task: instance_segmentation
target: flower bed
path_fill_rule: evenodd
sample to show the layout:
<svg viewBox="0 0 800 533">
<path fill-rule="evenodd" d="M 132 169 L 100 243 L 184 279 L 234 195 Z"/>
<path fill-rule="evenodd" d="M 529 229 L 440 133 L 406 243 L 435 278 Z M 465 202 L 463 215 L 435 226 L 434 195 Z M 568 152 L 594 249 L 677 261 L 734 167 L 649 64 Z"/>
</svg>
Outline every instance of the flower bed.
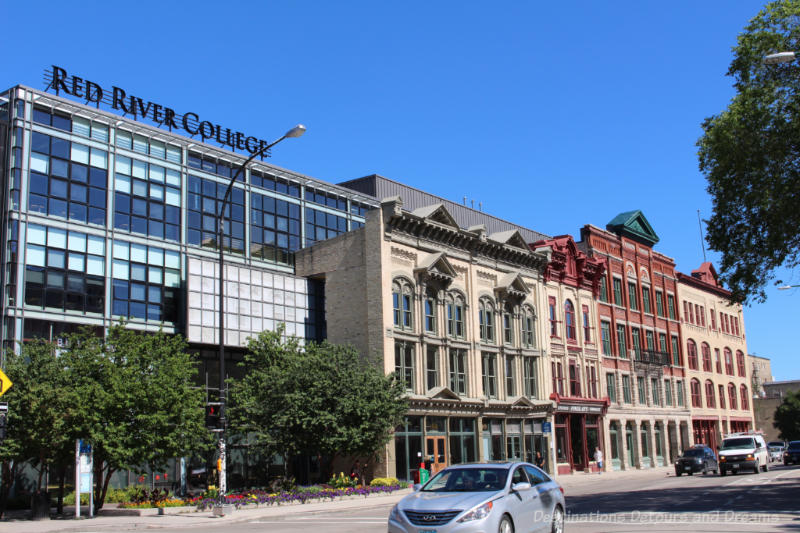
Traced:
<svg viewBox="0 0 800 533">
<path fill-rule="evenodd" d="M 332 501 L 338 498 L 350 496 L 362 496 L 366 497 L 373 494 L 388 494 L 404 488 L 400 484 L 391 486 L 361 486 L 338 489 L 313 487 L 305 488 L 300 487 L 294 491 L 275 493 L 271 493 L 261 490 L 253 490 L 241 493 L 233 493 L 226 496 L 224 504 L 235 505 L 237 509 L 243 506 L 252 505 L 277 505 L 295 503 L 304 503 L 316 501 Z M 188 502 L 188 504 L 197 506 L 198 510 L 204 510 L 209 509 L 219 504 L 219 500 L 215 498 L 197 498 Z"/>
</svg>

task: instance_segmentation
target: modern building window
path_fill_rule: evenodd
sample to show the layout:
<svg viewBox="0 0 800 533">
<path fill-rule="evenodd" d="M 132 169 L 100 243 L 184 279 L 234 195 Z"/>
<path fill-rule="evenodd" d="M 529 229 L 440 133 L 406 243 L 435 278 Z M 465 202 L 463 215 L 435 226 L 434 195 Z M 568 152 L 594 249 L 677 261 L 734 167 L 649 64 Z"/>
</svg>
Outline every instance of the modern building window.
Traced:
<svg viewBox="0 0 800 533">
<path fill-rule="evenodd" d="M 671 339 L 672 351 L 673 363 L 676 367 L 681 365 L 680 344 L 679 340 L 677 336 L 672 336 Z"/>
<path fill-rule="evenodd" d="M 607 280 L 605 275 L 600 278 L 599 287 L 599 295 L 598 297 L 601 302 L 606 303 L 608 302 L 608 295 Z"/>
<path fill-rule="evenodd" d="M 495 311 L 493 303 L 487 299 L 481 299 L 479 303 L 479 317 L 480 335 L 481 341 L 485 343 L 494 344 L 495 340 Z"/>
<path fill-rule="evenodd" d="M 628 298 L 630 309 L 635 311 L 639 309 L 638 299 L 637 292 L 637 286 L 635 282 L 629 281 L 628 284 Z"/>
<path fill-rule="evenodd" d="M 622 280 L 618 278 L 613 278 L 612 283 L 613 283 L 614 299 L 614 304 L 620 306 L 624 305 L 622 293 Z"/>
<path fill-rule="evenodd" d="M 698 365 L 697 350 L 695 342 L 691 338 L 687 342 L 687 357 L 688 365 L 689 369 L 694 370 L 698 370 Z"/>
<path fill-rule="evenodd" d="M 637 381 L 638 403 L 641 405 L 647 405 L 646 388 L 645 379 L 642 377 L 637 377 Z"/>
<path fill-rule="evenodd" d="M 591 328 L 590 324 L 589 307 L 586 305 L 582 305 L 583 332 L 584 338 L 584 342 L 588 343 L 592 342 Z"/>
<path fill-rule="evenodd" d="M 426 384 L 427 390 L 433 389 L 438 385 L 439 365 L 438 348 L 434 346 L 428 346 L 426 356 Z"/>
<path fill-rule="evenodd" d="M 83 223 L 106 225 L 106 200 L 108 155 L 105 151 L 32 131 L 31 144 L 28 208 L 30 212 L 39 213 Z"/>
<path fill-rule="evenodd" d="M 237 174 L 238 169 L 232 162 L 219 159 L 209 155 L 189 151 L 187 158 L 187 166 L 221 176 L 228 180 Z M 137 139 L 134 136 L 134 151 L 138 151 L 142 153 L 146 153 L 144 147 L 138 148 L 136 144 Z M 237 181 L 244 182 L 245 178 L 245 172 L 238 173 Z"/>
<path fill-rule="evenodd" d="M 569 360 L 569 392 L 570 396 L 574 397 L 578 397 L 582 396 L 581 386 L 580 379 L 580 366 L 575 360 Z"/>
<path fill-rule="evenodd" d="M 737 391 L 735 385 L 732 383 L 728 383 L 728 397 L 730 405 L 730 410 L 737 410 Z"/>
<path fill-rule="evenodd" d="M 407 280 L 403 278 L 396 278 L 392 284 L 393 320 L 394 327 L 398 329 L 407 330 L 413 329 L 413 311 L 414 289 L 411 283 Z"/>
<path fill-rule="evenodd" d="M 182 164 L 182 151 L 180 147 L 152 139 L 121 129 L 116 129 L 115 146 L 177 164 Z M 108 142 L 108 131 L 93 121 L 89 131 L 88 121 L 73 117 L 73 132 L 86 136 L 104 142 Z M 76 132 L 79 128 L 81 132 Z"/>
<path fill-rule="evenodd" d="M 726 408 L 725 395 L 725 388 L 722 384 L 718 386 L 719 398 L 719 405 L 720 409 L 724 409 Z"/>
<path fill-rule="evenodd" d="M 424 322 L 425 326 L 425 331 L 428 333 L 437 333 L 437 307 L 436 296 L 429 294 L 425 296 L 424 307 L 425 318 Z"/>
<path fill-rule="evenodd" d="M 115 161 L 114 190 L 114 228 L 141 234 L 156 238 L 180 242 L 181 196 L 181 177 L 178 171 L 151 164 L 117 154 Z"/>
<path fill-rule="evenodd" d="M 623 324 L 616 324 L 617 336 L 617 344 L 619 352 L 618 354 L 620 358 L 626 359 L 628 358 L 628 354 L 626 338 L 626 326 Z"/>
<path fill-rule="evenodd" d="M 749 410 L 749 398 L 748 387 L 745 385 L 743 383 L 740 387 L 741 409 L 744 410 Z"/>
<path fill-rule="evenodd" d="M 664 315 L 664 310 L 663 293 L 657 290 L 655 293 L 656 308 L 656 312 L 658 316 L 663 317 Z"/>
<path fill-rule="evenodd" d="M 683 384 L 683 380 L 677 380 L 676 383 L 676 387 L 677 405 L 680 407 L 685 407 L 685 400 Z"/>
<path fill-rule="evenodd" d="M 447 335 L 452 338 L 461 339 L 465 338 L 465 327 L 464 320 L 465 306 L 463 296 L 457 293 L 452 293 L 447 296 L 446 304 L 447 320 Z"/>
<path fill-rule="evenodd" d="M 313 189 L 307 187 L 305 190 L 305 197 L 306 201 L 312 202 L 342 211 L 347 211 L 347 203 L 346 199 L 335 194 Z"/>
<path fill-rule="evenodd" d="M 653 405 L 657 406 L 661 406 L 660 396 L 658 388 L 659 380 L 656 378 L 651 378 L 650 382 L 651 390 L 652 401 Z"/>
<path fill-rule="evenodd" d="M 715 397 L 715 388 L 713 382 L 710 380 L 706 380 L 705 384 L 706 404 L 706 408 L 716 408 Z"/>
<path fill-rule="evenodd" d="M 188 179 L 187 204 L 187 240 L 188 244 L 217 249 L 218 245 L 217 222 L 227 187 L 228 185 L 190 175 Z M 226 237 L 222 248 L 233 253 L 243 254 L 245 249 L 245 231 L 244 227 L 245 219 L 245 194 L 242 189 L 234 187 L 231 191 L 224 214 L 224 224 L 223 231 Z M 255 231 L 255 227 L 250 228 Z"/>
<path fill-rule="evenodd" d="M 667 307 L 668 309 L 668 315 L 670 319 L 674 320 L 675 318 L 675 304 L 674 297 L 671 293 L 667 295 L 668 303 Z"/>
<path fill-rule="evenodd" d="M 632 404 L 632 398 L 631 381 L 629 375 L 622 375 L 623 402 L 626 404 Z"/>
<path fill-rule="evenodd" d="M 345 217 L 308 207 L 305 207 L 305 246 L 309 246 L 317 242 L 332 238 L 347 231 L 347 220 Z M 289 227 L 289 234 L 295 236 L 294 227 Z M 296 235 L 299 236 L 299 226 L 298 226 Z"/>
<path fill-rule="evenodd" d="M 512 397 L 516 395 L 515 378 L 516 378 L 515 367 L 515 357 L 511 355 L 505 355 L 505 383 L 506 389 L 505 391 L 506 397 Z"/>
<path fill-rule="evenodd" d="M 403 382 L 407 390 L 414 391 L 414 344 L 401 341 L 395 341 L 395 371 L 397 378 Z"/>
<path fill-rule="evenodd" d="M 701 386 L 699 380 L 693 378 L 690 383 L 690 387 L 692 407 L 698 408 L 702 408 L 701 391 Z"/>
<path fill-rule="evenodd" d="M 641 349 L 640 330 L 638 327 L 634 327 L 631 329 L 632 339 L 632 346 L 634 353 L 634 355 L 637 360 L 641 359 Z"/>
<path fill-rule="evenodd" d="M 673 406 L 673 402 L 672 387 L 671 381 L 665 378 L 664 383 L 665 405 L 669 407 Z"/>
<path fill-rule="evenodd" d="M 253 192 L 250 196 L 251 203 L 250 210 L 250 229 L 251 255 L 256 258 L 283 264 L 294 264 L 294 253 L 301 248 L 301 210 L 299 205 L 285 200 Z M 314 209 L 306 208 L 305 213 L 308 231 L 305 244 L 309 245 L 316 241 L 315 237 L 328 235 L 327 214 L 318 212 Z M 331 230 L 331 236 L 342 233 L 337 229 Z M 332 224 L 342 225 L 342 222 L 332 221 Z M 322 226 L 324 230 L 317 230 Z"/>
<path fill-rule="evenodd" d="M 609 401 L 616 404 L 617 399 L 615 383 L 615 375 L 612 373 L 606 373 L 607 381 L 607 390 Z"/>
<path fill-rule="evenodd" d="M 556 302 L 555 297 L 551 296 L 548 299 L 549 320 L 550 324 L 550 337 L 558 337 L 558 329 L 557 324 L 558 322 L 556 314 Z"/>
<path fill-rule="evenodd" d="M 725 370 L 727 375 L 734 376 L 732 352 L 728 347 L 724 348 Z"/>
<path fill-rule="evenodd" d="M 526 348 L 536 348 L 536 316 L 534 310 L 528 306 L 524 306 L 522 310 L 521 323 L 521 336 L 522 346 Z"/>
<path fill-rule="evenodd" d="M 743 352 L 737 350 L 736 356 L 737 366 L 737 370 L 738 376 L 743 377 L 746 375 L 745 358 Z"/>
<path fill-rule="evenodd" d="M 58 228 L 29 224 L 27 230 L 25 278 L 25 291 L 24 300 L 27 307 L 60 311 L 74 311 L 82 313 L 103 313 L 105 300 L 105 240 L 101 237 L 81 233 Z"/>
<path fill-rule="evenodd" d="M 576 333 L 575 310 L 573 305 L 570 300 L 566 300 L 565 305 L 565 324 L 566 336 L 568 340 L 576 340 Z"/>
<path fill-rule="evenodd" d="M 135 318 L 140 320 L 173 322 L 177 321 L 181 282 L 180 265 L 180 253 L 151 246 L 115 240 L 113 244 L 113 296 L 112 314 L 116 316 Z"/>
<path fill-rule="evenodd" d="M 523 371 L 524 393 L 527 398 L 538 398 L 538 382 L 537 361 L 535 357 L 529 356 L 523 357 Z"/>
<path fill-rule="evenodd" d="M 712 372 L 712 364 L 711 357 L 710 348 L 708 344 L 704 342 L 701 345 L 701 349 L 702 363 L 703 371 L 708 372 Z"/>
<path fill-rule="evenodd" d="M 452 391 L 459 395 L 466 395 L 466 350 L 451 348 L 449 352 L 449 386 Z"/>
<path fill-rule="evenodd" d="M 650 288 L 646 286 L 642 286 L 642 299 L 643 311 L 648 314 L 652 313 L 651 304 L 651 295 Z"/>
<path fill-rule="evenodd" d="M 611 326 L 609 322 L 605 321 L 601 321 L 601 332 L 602 354 L 606 356 L 611 356 L 612 354 L 611 333 L 610 328 Z"/>
<path fill-rule="evenodd" d="M 33 120 L 34 122 L 48 126 L 68 132 L 72 131 L 72 121 L 70 117 L 56 112 L 52 112 L 45 108 L 35 106 L 33 110 Z"/>
</svg>

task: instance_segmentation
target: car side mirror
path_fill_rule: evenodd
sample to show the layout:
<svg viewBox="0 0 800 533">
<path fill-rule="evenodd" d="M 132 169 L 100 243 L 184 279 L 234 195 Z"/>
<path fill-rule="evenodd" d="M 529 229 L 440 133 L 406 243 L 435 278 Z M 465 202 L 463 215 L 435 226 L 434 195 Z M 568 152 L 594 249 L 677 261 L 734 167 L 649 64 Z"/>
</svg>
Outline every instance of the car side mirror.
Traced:
<svg viewBox="0 0 800 533">
<path fill-rule="evenodd" d="M 529 490 L 533 487 L 532 486 L 529 482 L 521 482 L 514 484 L 511 486 L 511 490 L 514 491 L 520 492 Z"/>
</svg>

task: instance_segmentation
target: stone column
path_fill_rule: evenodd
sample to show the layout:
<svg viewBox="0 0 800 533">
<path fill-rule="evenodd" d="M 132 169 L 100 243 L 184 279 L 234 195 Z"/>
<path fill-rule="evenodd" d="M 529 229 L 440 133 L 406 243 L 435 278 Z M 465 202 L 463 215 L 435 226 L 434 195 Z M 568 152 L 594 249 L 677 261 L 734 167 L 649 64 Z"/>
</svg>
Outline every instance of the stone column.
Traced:
<svg viewBox="0 0 800 533">
<path fill-rule="evenodd" d="M 618 422 L 620 428 L 618 434 L 620 438 L 619 446 L 620 452 L 620 466 L 621 470 L 629 470 L 633 468 L 628 462 L 627 433 L 627 420 L 623 419 L 619 419 Z"/>
</svg>

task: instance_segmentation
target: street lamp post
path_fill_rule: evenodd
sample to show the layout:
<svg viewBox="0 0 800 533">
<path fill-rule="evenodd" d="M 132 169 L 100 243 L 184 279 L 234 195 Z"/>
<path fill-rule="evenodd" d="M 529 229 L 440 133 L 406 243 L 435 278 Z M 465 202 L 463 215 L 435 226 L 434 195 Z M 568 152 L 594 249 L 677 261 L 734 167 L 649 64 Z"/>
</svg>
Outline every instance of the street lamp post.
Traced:
<svg viewBox="0 0 800 533">
<path fill-rule="evenodd" d="M 218 243 L 219 255 L 218 259 L 219 273 L 219 300 L 218 304 L 219 318 L 219 391 L 220 414 L 219 423 L 219 494 L 220 500 L 224 504 L 227 489 L 226 470 L 226 444 L 225 440 L 226 418 L 226 404 L 227 394 L 225 380 L 224 296 L 224 222 L 225 207 L 230 197 L 234 183 L 239 177 L 250 162 L 256 158 L 263 155 L 272 147 L 287 138 L 294 138 L 302 136 L 306 130 L 305 126 L 299 124 L 286 132 L 283 136 L 252 154 L 239 168 L 229 183 L 219 209 L 217 222 L 218 226 Z"/>
<path fill-rule="evenodd" d="M 777 290 L 788 290 L 794 288 L 800 288 L 800 285 L 785 285 L 777 288 L 779 289 Z"/>
<path fill-rule="evenodd" d="M 786 51 L 770 54 L 765 56 L 763 62 L 766 64 L 771 64 L 786 63 L 794 61 L 796 58 L 796 53 L 792 51 Z"/>
</svg>

